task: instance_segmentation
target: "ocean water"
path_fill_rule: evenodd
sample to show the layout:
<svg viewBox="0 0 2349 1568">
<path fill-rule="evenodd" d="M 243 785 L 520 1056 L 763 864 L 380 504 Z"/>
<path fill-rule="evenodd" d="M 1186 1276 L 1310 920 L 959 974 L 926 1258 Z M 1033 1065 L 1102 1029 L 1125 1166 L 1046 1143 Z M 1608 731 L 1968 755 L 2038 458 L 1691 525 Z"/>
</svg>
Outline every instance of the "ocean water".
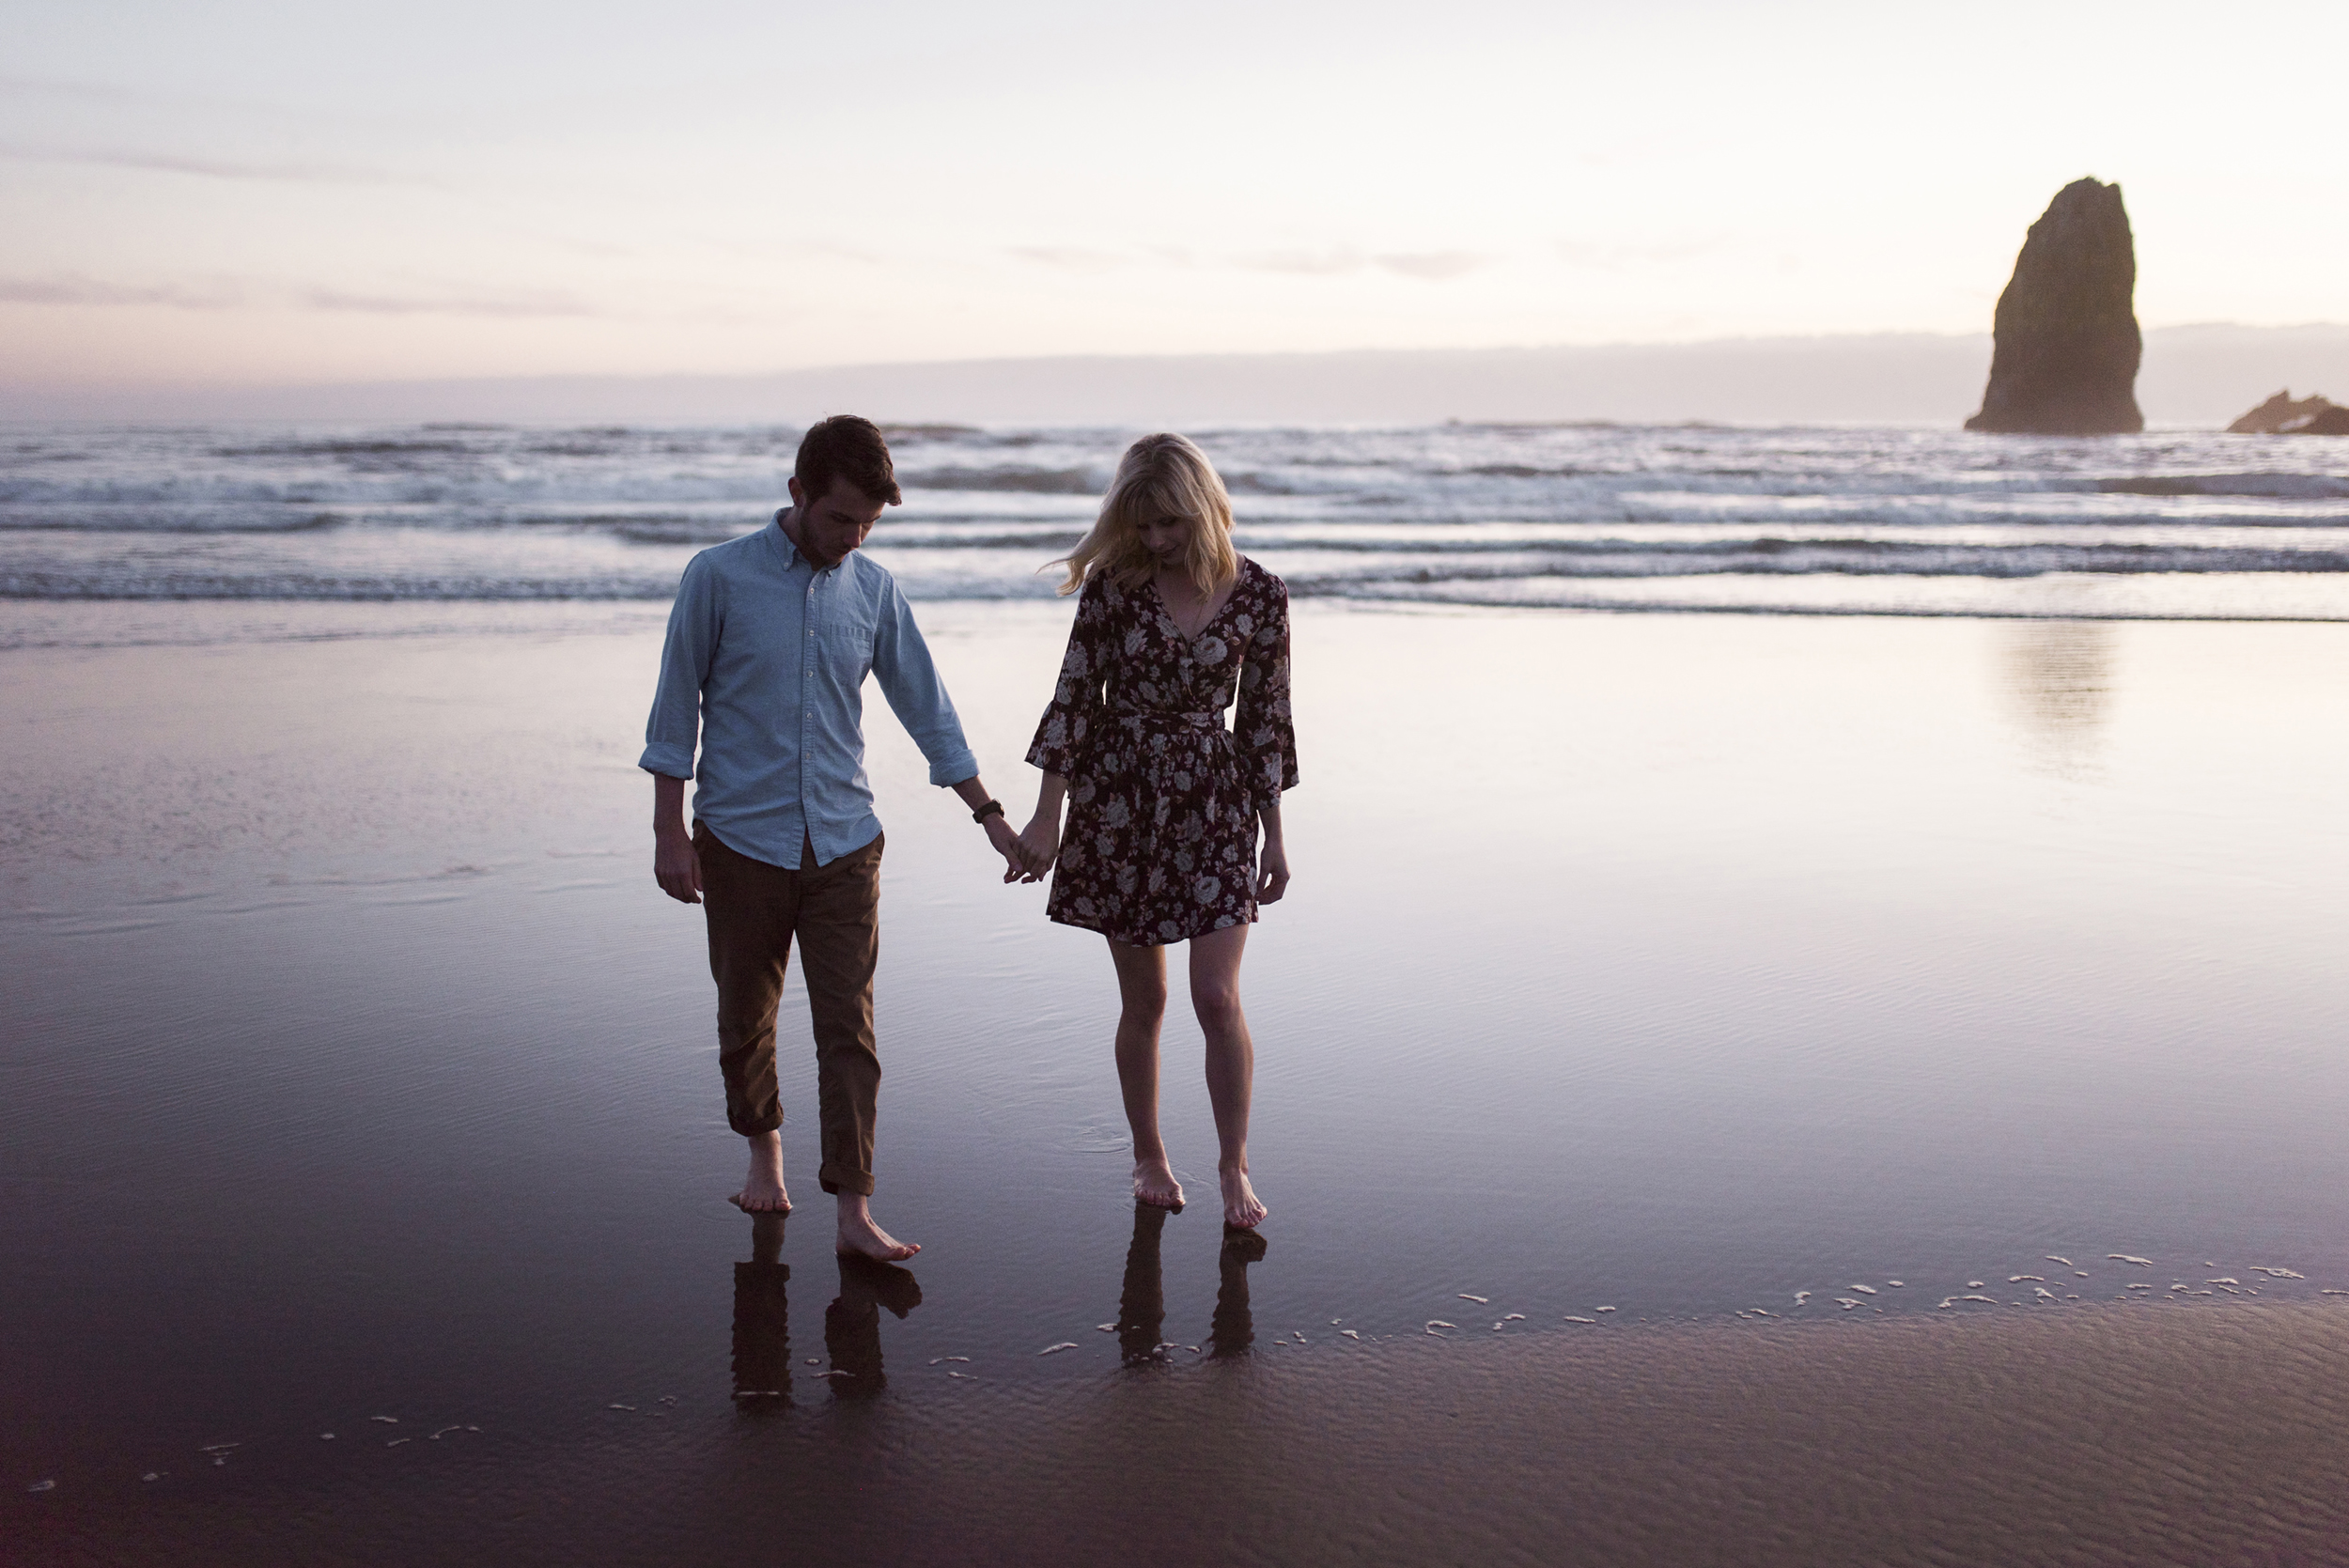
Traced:
<svg viewBox="0 0 2349 1568">
<path fill-rule="evenodd" d="M 1936 430 L 1458 425 L 1406 429 L 1242 429 L 1197 431 L 1234 492 L 1242 548 L 1284 577 L 1297 597 L 1487 605 L 2082 617 L 2349 618 L 2349 441 L 2185 433 L 2098 440 L 2033 440 Z M 554 428 L 428 425 L 400 427 L 16 428 L 0 439 L 0 598 L 18 599 L 663 600 L 692 551 L 761 524 L 780 497 L 799 432 L 786 428 Z M 890 430 L 906 497 L 869 547 L 918 599 L 1047 596 L 1045 565 L 1080 536 L 1130 431 L 913 426 Z"/>
<path fill-rule="evenodd" d="M 1209 433 L 1252 550 L 1293 583 L 1302 784 L 1286 810 L 1297 883 L 1252 934 L 1243 985 L 1259 1051 L 1252 1157 L 1271 1215 L 1259 1244 L 1228 1242 L 1210 1207 L 1137 1215 L 1109 1044 L 1115 991 L 1098 939 L 1045 923 L 1040 887 L 1003 887 L 972 826 L 876 704 L 868 763 L 889 833 L 880 979 L 882 1221 L 926 1250 L 904 1270 L 838 1265 L 818 1192 L 803 992 L 792 982 L 780 1026 L 797 1216 L 760 1227 L 725 1205 L 741 1157 L 722 1118 L 700 917 L 653 888 L 638 746 L 669 585 L 691 550 L 762 521 L 789 459 L 790 432 L 17 432 L 0 521 L 0 1557 L 25 1561 L 465 1560 L 712 1560 L 752 1516 L 820 1561 L 853 1490 L 915 1458 L 1019 1517 L 977 1560 L 1083 1560 L 1062 1524 L 1212 1471 L 1154 1472 L 1169 1442 L 1324 1425 L 1335 1387 L 1389 1391 L 1361 1414 L 1401 1455 L 1520 1476 L 1481 1520 L 1498 1562 L 1563 1560 L 1536 1509 L 1557 1437 L 1484 1467 L 1445 1424 L 1507 1408 L 1515 1374 L 1566 1348 L 1598 1379 L 1544 1407 L 1593 1451 L 1723 1431 L 1715 1404 L 1636 1370 L 1721 1366 L 1720 1397 L 1745 1401 L 1741 1357 L 1781 1345 L 1787 1408 L 1850 1409 L 1841 1374 L 1912 1333 L 2077 1330 L 2123 1371 L 2117 1415 L 2015 1413 L 2050 1454 L 2019 1493 L 1984 1481 L 2002 1437 L 1902 1472 L 1877 1431 L 1835 1449 L 1867 1499 L 1836 1512 L 1937 1544 L 1960 1537 L 1906 1500 L 1947 1482 L 1989 1539 L 2034 1498 L 2067 1507 L 2112 1443 L 2153 1443 L 2142 1344 L 2197 1369 L 2195 1325 L 2273 1309 L 2349 1315 L 2349 1065 L 2339 1049 L 2349 664 L 2339 444 L 2207 437 L 2030 443 L 1939 433 L 1562 429 Z M 1034 777 L 1021 763 L 1070 613 L 1034 571 L 1081 528 L 1119 434 L 898 431 L 909 497 L 875 542 L 910 587 L 992 789 L 1022 815 Z M 1305 1560 L 1315 1497 L 1355 1561 L 1419 1561 L 1354 1451 L 1307 1472 L 1268 1438 L 1226 1513 L 1170 1495 L 1137 1560 Z M 1179 981 L 1165 1041 L 1165 1126 L 1180 1175 L 1211 1188 L 1214 1141 Z M 2178 1541 L 2210 1512 L 2180 1478 L 2237 1473 L 2187 1448 L 2123 1467 Z M 947 1560 L 962 1529 L 943 1503 L 862 1560 Z M 1640 1464 L 1602 1525 L 1686 1512 Z M 1710 1538 L 1656 1561 L 1735 1557 L 1782 1485 Z M 1882 1430 L 1942 1435 L 1969 1371 Z M 1438 1543 L 1460 1538 L 1463 1490 L 1409 1515 Z M 1812 1475 L 1814 1432 L 1791 1421 L 1769 1451 Z M 1105 1483 L 1106 1423 L 1152 1459 Z M 1290 1520 L 1296 1550 L 1213 1539 Z"/>
</svg>

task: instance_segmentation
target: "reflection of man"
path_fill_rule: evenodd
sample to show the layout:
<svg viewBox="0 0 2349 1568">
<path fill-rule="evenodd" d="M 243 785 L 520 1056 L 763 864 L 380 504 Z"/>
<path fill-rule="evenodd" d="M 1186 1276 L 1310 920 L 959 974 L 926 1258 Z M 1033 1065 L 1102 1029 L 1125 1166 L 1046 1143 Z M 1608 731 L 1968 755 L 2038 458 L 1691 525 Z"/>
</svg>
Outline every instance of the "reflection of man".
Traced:
<svg viewBox="0 0 2349 1568">
<path fill-rule="evenodd" d="M 735 1264 L 732 1369 L 735 1396 L 739 1407 L 752 1411 L 774 1407 L 765 1402 L 788 1403 L 791 1385 L 787 1300 L 788 1266 L 780 1261 L 785 1221 L 781 1213 L 761 1213 L 754 1216 L 752 1260 Z"/>
<path fill-rule="evenodd" d="M 786 1213 L 774 1052 L 775 1018 L 791 942 L 799 939 L 817 1055 L 822 1188 L 837 1197 L 837 1250 L 895 1261 L 919 1250 L 885 1234 L 869 1216 L 879 1069 L 872 1008 L 882 837 L 863 768 L 861 688 L 869 672 L 930 765 L 931 783 L 955 788 L 1016 877 L 1023 867 L 1017 838 L 988 792 L 910 609 L 889 573 L 857 552 L 885 507 L 901 500 L 882 432 L 865 419 L 838 415 L 811 427 L 801 443 L 789 489 L 793 504 L 762 530 L 698 553 L 686 567 L 670 618 L 641 767 L 655 775 L 656 879 L 673 898 L 705 903 L 729 1125 L 750 1143 L 749 1177 L 732 1201 L 749 1213 Z M 696 779 L 692 833 L 683 820 L 686 778 Z"/>
<path fill-rule="evenodd" d="M 879 1310 L 884 1307 L 901 1320 L 923 1302 L 918 1280 L 908 1270 L 858 1256 L 839 1257 L 840 1292 L 826 1310 L 824 1331 L 832 1397 L 839 1401 L 869 1400 L 886 1388 L 879 1331 Z"/>
</svg>

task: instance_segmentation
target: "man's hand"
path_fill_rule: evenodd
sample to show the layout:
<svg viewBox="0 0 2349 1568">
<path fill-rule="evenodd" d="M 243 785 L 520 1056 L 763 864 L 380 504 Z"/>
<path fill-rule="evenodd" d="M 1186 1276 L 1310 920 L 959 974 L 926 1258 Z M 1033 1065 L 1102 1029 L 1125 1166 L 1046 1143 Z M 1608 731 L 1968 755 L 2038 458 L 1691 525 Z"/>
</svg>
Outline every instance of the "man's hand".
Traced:
<svg viewBox="0 0 2349 1568">
<path fill-rule="evenodd" d="M 1040 810 L 1018 838 L 1029 870 L 1026 881 L 1038 881 L 1050 871 L 1057 859 L 1060 827 L 1057 811 L 1048 815 Z"/>
<path fill-rule="evenodd" d="M 1006 884 L 1023 880 L 1034 880 L 1020 838 L 1009 826 L 1002 813 L 995 813 L 987 817 L 984 826 L 990 844 L 1006 861 L 1006 869 L 1003 879 Z"/>
<path fill-rule="evenodd" d="M 1260 851 L 1258 884 L 1255 896 L 1261 905 L 1280 901 L 1291 877 L 1283 844 L 1280 839 L 1268 837 Z"/>
<path fill-rule="evenodd" d="M 697 853 L 691 839 L 680 827 L 656 832 L 655 876 L 662 891 L 675 899 L 690 904 L 700 904 L 703 886 Z"/>
</svg>

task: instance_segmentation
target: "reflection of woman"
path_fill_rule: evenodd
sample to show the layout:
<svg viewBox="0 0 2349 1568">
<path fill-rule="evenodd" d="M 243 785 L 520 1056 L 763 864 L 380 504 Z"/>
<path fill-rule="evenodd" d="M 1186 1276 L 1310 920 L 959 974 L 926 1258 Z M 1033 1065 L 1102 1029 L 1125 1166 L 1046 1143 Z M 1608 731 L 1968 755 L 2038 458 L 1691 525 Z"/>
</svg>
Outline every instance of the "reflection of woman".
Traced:
<svg viewBox="0 0 2349 1568">
<path fill-rule="evenodd" d="M 1184 1197 L 1169 1165 L 1158 1125 L 1158 1042 L 1168 992 L 1163 947 L 1188 940 L 1191 998 L 1206 1039 L 1206 1079 L 1221 1147 L 1219 1164 L 1225 1221 L 1252 1228 L 1268 1212 L 1250 1185 L 1246 1144 L 1253 1055 L 1237 984 L 1248 926 L 1290 880 L 1282 834 L 1280 795 L 1299 781 L 1290 706 L 1287 596 L 1282 581 L 1235 551 L 1226 489 L 1200 449 L 1179 435 L 1140 439 L 1125 455 L 1093 529 L 1067 559 L 1063 593 L 1082 589 L 1061 675 L 1027 760 L 1046 772 L 1035 815 L 1021 836 L 1038 871 L 1058 860 L 1047 910 L 1051 920 L 1100 932 L 1108 939 L 1122 998 L 1114 1051 L 1136 1157 L 1134 1195 L 1158 1207 L 1179 1208 Z M 1221 716 L 1237 698 L 1231 730 Z"/>
</svg>

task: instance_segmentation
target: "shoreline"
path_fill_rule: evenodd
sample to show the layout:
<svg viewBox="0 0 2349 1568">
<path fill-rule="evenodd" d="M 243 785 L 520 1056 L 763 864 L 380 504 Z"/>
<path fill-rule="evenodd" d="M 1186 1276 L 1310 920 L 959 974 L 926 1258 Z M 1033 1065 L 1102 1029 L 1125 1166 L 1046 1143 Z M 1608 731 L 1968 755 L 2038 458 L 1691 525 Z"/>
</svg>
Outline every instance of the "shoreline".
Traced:
<svg viewBox="0 0 2349 1568">
<path fill-rule="evenodd" d="M 1260 1355 L 1177 1378 L 1131 1372 L 1049 1385 L 957 1384 L 941 1395 L 827 1406 L 781 1420 L 683 1406 L 657 1425 L 636 1412 L 531 1445 L 485 1436 L 467 1449 L 344 1452 L 272 1475 L 264 1451 L 149 1488 L 60 1488 L 7 1504 L 24 1563 L 172 1560 L 700 1561 L 788 1545 L 794 1561 L 1423 1563 L 2327 1562 L 2349 1560 L 2349 1508 L 2337 1481 L 2349 1457 L 2349 1307 L 2226 1303 L 2157 1312 L 2104 1305 L 2000 1317 L 1648 1327 L 1430 1346 L 1407 1341 L 1276 1363 Z M 412 1539 L 423 1510 L 443 1546 Z"/>
</svg>

